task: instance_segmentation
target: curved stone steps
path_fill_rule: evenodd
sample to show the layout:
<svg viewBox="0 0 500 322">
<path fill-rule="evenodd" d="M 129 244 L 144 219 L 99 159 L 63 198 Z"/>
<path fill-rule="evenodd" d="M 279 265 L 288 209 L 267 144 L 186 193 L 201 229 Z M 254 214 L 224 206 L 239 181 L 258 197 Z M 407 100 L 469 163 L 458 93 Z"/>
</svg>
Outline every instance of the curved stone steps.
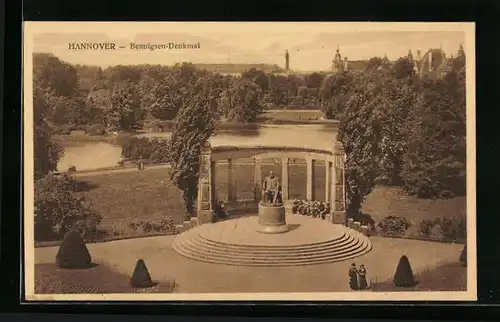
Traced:
<svg viewBox="0 0 500 322">
<path fill-rule="evenodd" d="M 210 253 L 201 252 L 185 249 L 175 249 L 179 254 L 185 257 L 199 261 L 210 263 L 237 266 L 284 266 L 315 265 L 343 261 L 361 256 L 371 250 L 371 243 L 363 242 L 360 246 L 350 252 L 339 254 L 335 253 L 329 256 L 320 256 L 316 258 L 294 258 L 287 260 L 281 258 L 277 258 L 273 256 L 265 259 L 247 258 L 248 259 L 239 258 L 235 258 L 230 255 L 222 256 L 219 255 L 215 256 L 210 256 Z"/>
<path fill-rule="evenodd" d="M 372 246 L 370 239 L 366 236 L 348 227 L 320 222 L 309 218 L 297 217 L 289 217 L 287 221 L 290 225 L 297 225 L 297 228 L 284 234 L 263 234 L 258 232 L 258 218 L 242 217 L 243 218 L 198 226 L 177 236 L 172 245 L 174 252 L 186 258 L 202 262 L 238 266 L 296 266 L 322 264 L 343 261 L 358 257 L 365 254 L 371 250 Z"/>
<path fill-rule="evenodd" d="M 263 247 L 256 249 L 234 245 L 229 246 L 216 242 L 204 239 L 199 237 L 189 240 L 189 242 L 202 246 L 208 249 L 213 249 L 226 252 L 236 252 L 240 254 L 261 254 L 278 255 L 282 254 L 285 255 L 304 252 L 317 252 L 330 251 L 334 249 L 338 250 L 345 246 L 348 246 L 357 240 L 352 236 L 346 235 L 343 239 L 338 241 L 334 241 L 318 246 L 317 245 L 308 247 L 306 246 L 299 248 L 276 248 L 271 246 Z"/>
<path fill-rule="evenodd" d="M 206 238 L 199 234 L 193 234 L 192 237 L 193 238 L 201 239 L 209 243 L 215 243 L 218 245 L 224 246 L 231 250 L 231 248 L 244 249 L 260 250 L 261 249 L 266 250 L 270 247 L 277 250 L 287 250 L 285 251 L 316 248 L 320 248 L 333 244 L 331 243 L 340 242 L 348 237 L 349 239 L 352 234 L 344 233 L 337 237 L 329 239 L 324 241 L 304 244 L 296 245 L 249 245 L 233 244 L 216 241 Z"/>
<path fill-rule="evenodd" d="M 345 238 L 345 235 L 356 235 L 359 233 L 355 230 L 350 228 L 344 227 L 337 227 L 340 231 L 340 235 L 337 230 L 337 234 L 332 233 L 332 237 L 327 238 L 323 241 L 312 242 L 308 243 L 297 244 L 279 245 L 274 245 L 271 247 L 278 249 L 284 249 L 288 250 L 298 248 L 296 249 L 301 249 L 305 247 L 316 246 L 320 247 L 321 246 L 329 244 L 333 241 L 338 240 Z M 194 238 L 198 237 L 203 238 L 207 240 L 212 240 L 204 237 L 199 231 L 203 231 L 203 226 L 199 226 L 195 228 L 182 234 L 184 237 L 184 239 L 188 238 Z M 229 246 L 236 246 L 239 248 L 249 248 L 253 249 L 266 248 L 270 245 L 254 244 L 234 244 L 217 241 L 217 243 L 222 244 Z"/>
<path fill-rule="evenodd" d="M 182 241 L 180 245 L 183 249 L 194 254 L 212 256 L 210 257 L 216 256 L 220 258 L 229 258 L 245 260 L 267 260 L 275 258 L 281 261 L 309 259 L 324 258 L 332 256 L 341 256 L 355 252 L 360 249 L 364 249 L 367 243 L 363 241 L 358 240 L 343 246 L 336 248 L 332 246 L 320 251 L 309 251 L 305 250 L 301 252 L 275 253 L 244 253 L 236 251 L 230 252 L 220 249 L 214 247 L 210 248 L 192 241 Z"/>
</svg>

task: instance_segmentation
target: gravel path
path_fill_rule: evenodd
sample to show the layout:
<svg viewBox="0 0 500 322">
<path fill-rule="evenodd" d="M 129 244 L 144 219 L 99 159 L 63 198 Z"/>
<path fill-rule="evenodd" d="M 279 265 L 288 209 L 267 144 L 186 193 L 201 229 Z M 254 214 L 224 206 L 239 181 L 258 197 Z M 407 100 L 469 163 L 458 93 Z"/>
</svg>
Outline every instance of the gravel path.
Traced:
<svg viewBox="0 0 500 322">
<path fill-rule="evenodd" d="M 102 175 L 110 174 L 123 173 L 140 171 L 135 167 L 129 167 L 125 168 L 120 168 L 104 170 L 99 170 L 84 172 L 76 172 L 71 175 L 76 178 L 80 177 L 84 177 Z M 145 166 L 144 170 L 142 171 L 146 171 L 156 169 L 167 168 L 171 168 L 171 164 L 163 164 L 159 165 L 153 165 Z"/>
<path fill-rule="evenodd" d="M 446 244 L 412 240 L 372 237 L 373 249 L 367 254 L 346 262 L 308 266 L 282 267 L 242 267 L 203 263 L 187 259 L 173 252 L 171 246 L 174 236 L 155 237 L 115 241 L 87 245 L 95 263 L 102 263 L 119 273 L 130 276 L 138 259 L 144 260 L 154 280 L 176 280 L 175 292 L 186 293 L 237 293 L 280 292 L 334 292 L 349 291 L 347 272 L 350 264 L 354 261 L 357 265 L 364 264 L 367 269 L 368 280 L 381 282 L 392 279 L 401 255 L 407 256 L 415 274 L 435 268 L 444 264 L 457 262 L 463 246 L 458 244 Z M 50 263 L 54 261 L 58 247 L 47 247 L 35 249 L 35 263 Z"/>
</svg>

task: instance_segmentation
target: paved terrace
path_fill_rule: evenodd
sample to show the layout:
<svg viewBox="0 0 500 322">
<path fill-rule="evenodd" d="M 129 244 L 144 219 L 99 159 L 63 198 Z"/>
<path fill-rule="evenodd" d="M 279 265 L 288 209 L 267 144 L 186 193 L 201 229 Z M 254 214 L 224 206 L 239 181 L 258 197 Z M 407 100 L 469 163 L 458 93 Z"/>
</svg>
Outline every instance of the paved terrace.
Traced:
<svg viewBox="0 0 500 322">
<path fill-rule="evenodd" d="M 337 263 L 308 266 L 282 267 L 246 267 L 204 263 L 187 259 L 175 253 L 171 246 L 175 236 L 156 237 L 124 240 L 103 243 L 89 244 L 88 247 L 94 262 L 106 264 L 114 270 L 130 276 L 138 259 L 143 258 L 154 280 L 170 280 L 174 278 L 177 284 L 175 292 L 183 293 L 286 292 L 336 292 L 349 290 L 347 271 L 351 262 L 366 265 L 369 280 L 385 281 L 392 278 L 400 258 L 403 254 L 407 255 L 416 274 L 427 269 L 432 269 L 442 264 L 457 262 L 463 245 L 438 243 L 413 240 L 373 237 L 371 238 L 373 249 L 367 254 L 352 260 Z M 35 263 L 47 263 L 54 262 L 58 247 L 53 247 L 35 248 Z"/>
</svg>

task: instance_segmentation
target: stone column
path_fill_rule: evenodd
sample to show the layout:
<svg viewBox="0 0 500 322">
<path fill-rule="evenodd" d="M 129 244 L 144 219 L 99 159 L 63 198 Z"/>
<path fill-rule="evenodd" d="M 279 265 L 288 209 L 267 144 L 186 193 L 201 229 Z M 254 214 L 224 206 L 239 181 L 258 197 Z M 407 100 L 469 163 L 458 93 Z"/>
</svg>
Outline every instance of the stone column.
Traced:
<svg viewBox="0 0 500 322">
<path fill-rule="evenodd" d="M 232 169 L 233 165 L 232 162 L 233 160 L 231 159 L 227 159 L 227 163 L 228 179 L 228 201 L 229 203 L 235 200 L 234 184 L 233 179 Z"/>
<path fill-rule="evenodd" d="M 309 200 L 313 200 L 314 198 L 314 161 L 315 160 L 310 157 L 306 157 L 307 169 L 307 173 L 306 194 L 306 199 Z"/>
<path fill-rule="evenodd" d="M 216 175 L 216 161 L 211 161 L 211 175 L 210 184 L 211 190 L 212 208 L 213 208 L 218 200 L 218 196 L 216 188 L 216 179 L 215 181 Z"/>
<path fill-rule="evenodd" d="M 325 160 L 325 202 L 328 203 L 330 198 L 330 182 L 331 168 L 331 164 L 329 160 Z"/>
<path fill-rule="evenodd" d="M 254 197 L 255 201 L 260 201 L 261 199 L 262 193 L 261 189 L 262 181 L 262 175 L 261 166 L 262 160 L 258 158 L 254 158 Z"/>
<path fill-rule="evenodd" d="M 335 183 L 332 187 L 334 190 L 332 202 L 333 219 L 334 223 L 342 224 L 346 224 L 346 207 L 345 184 L 345 162 L 346 156 L 343 148 L 341 142 L 336 142 L 334 153 L 333 163 Z"/>
<path fill-rule="evenodd" d="M 197 209 L 197 219 L 199 225 L 206 223 L 212 222 L 213 216 L 213 209 L 214 205 L 213 194 L 214 196 L 213 187 L 213 163 L 211 159 L 211 148 L 209 143 L 206 143 L 201 152 L 200 159 L 200 170 L 198 186 Z"/>
<path fill-rule="evenodd" d="M 282 163 L 282 195 L 283 203 L 284 201 L 289 199 L 289 190 L 288 183 L 289 185 L 288 174 L 288 159 L 289 158 L 285 157 L 281 159 Z"/>
<path fill-rule="evenodd" d="M 332 157 L 332 161 L 328 162 L 331 164 L 330 170 L 329 168 L 330 174 L 330 184 L 329 191 L 330 195 L 329 196 L 329 200 L 331 212 L 331 217 L 333 220 L 333 213 L 335 209 L 335 201 L 336 195 L 335 197 L 336 188 L 335 190 L 336 184 L 336 176 L 335 167 L 333 162 L 333 158 Z"/>
</svg>

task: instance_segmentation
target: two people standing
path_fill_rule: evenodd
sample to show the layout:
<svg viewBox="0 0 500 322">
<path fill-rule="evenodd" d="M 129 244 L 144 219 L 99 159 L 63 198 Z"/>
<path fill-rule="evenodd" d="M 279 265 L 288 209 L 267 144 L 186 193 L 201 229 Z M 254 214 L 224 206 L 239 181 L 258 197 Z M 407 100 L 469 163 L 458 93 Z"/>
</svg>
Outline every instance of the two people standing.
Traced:
<svg viewBox="0 0 500 322">
<path fill-rule="evenodd" d="M 359 269 L 357 268 L 355 263 L 353 263 L 350 268 L 349 271 L 349 284 L 351 289 L 354 290 L 366 290 L 368 287 L 366 276 L 366 270 L 364 266 L 365 265 L 360 265 Z"/>
</svg>

